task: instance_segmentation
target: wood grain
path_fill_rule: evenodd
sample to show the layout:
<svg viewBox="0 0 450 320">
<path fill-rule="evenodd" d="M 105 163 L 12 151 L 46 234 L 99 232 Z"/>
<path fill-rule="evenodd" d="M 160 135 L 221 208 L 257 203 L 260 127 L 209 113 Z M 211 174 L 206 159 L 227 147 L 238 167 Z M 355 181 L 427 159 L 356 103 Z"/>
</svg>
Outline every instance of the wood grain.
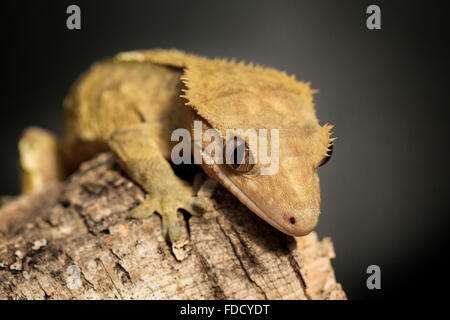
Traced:
<svg viewBox="0 0 450 320">
<path fill-rule="evenodd" d="M 252 213 L 226 190 L 212 180 L 206 180 L 199 192 L 210 202 L 210 210 L 201 217 L 190 217 L 179 214 L 184 225 L 182 239 L 173 249 L 162 237 L 160 217 L 156 214 L 145 220 L 130 219 L 127 213 L 144 199 L 144 192 L 121 172 L 112 154 L 104 153 L 85 163 L 63 184 L 50 186 L 42 192 L 7 200 L 0 209 L 0 299 L 346 299 L 345 293 L 336 281 L 330 261 L 334 256 L 331 240 L 326 238 L 319 242 L 316 232 L 298 239 L 280 233 Z M 68 269 L 72 265 L 80 269 L 80 288 L 74 287 Z"/>
</svg>

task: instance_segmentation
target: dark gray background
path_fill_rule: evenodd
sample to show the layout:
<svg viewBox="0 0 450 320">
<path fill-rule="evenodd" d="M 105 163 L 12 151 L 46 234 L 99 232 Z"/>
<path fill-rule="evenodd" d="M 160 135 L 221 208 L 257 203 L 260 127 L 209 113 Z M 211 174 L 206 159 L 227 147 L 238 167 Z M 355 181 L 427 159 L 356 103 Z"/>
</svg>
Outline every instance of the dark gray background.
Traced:
<svg viewBox="0 0 450 320">
<path fill-rule="evenodd" d="M 434 1 L 200 1 L 124 1 L 119 3 L 103 1 L 31 1 L 19 4 L 1 2 L 3 60 L 2 69 L 0 134 L 0 194 L 16 194 L 19 190 L 16 169 L 17 143 L 21 130 L 30 125 L 37 125 L 61 133 L 61 102 L 73 80 L 94 61 L 114 54 L 119 51 L 143 48 L 176 48 L 211 57 L 235 57 L 295 73 L 298 79 L 309 81 L 321 92 L 314 97 L 319 119 L 336 125 L 335 134 L 338 138 L 332 159 L 320 171 L 323 205 L 323 212 L 318 229 L 320 236 L 332 236 L 337 256 L 333 263 L 337 276 L 350 298 L 397 298 L 412 295 L 429 295 L 427 284 L 441 285 L 443 262 L 448 250 L 443 244 L 449 225 L 444 196 L 448 194 L 448 173 L 441 169 L 448 157 L 447 144 L 448 126 L 442 113 L 448 106 L 448 51 L 444 45 L 449 39 L 444 8 Z M 382 11 L 382 31 L 370 31 L 365 28 L 366 9 L 369 4 L 379 4 Z M 80 5 L 82 12 L 82 31 L 68 31 L 65 26 L 67 6 L 72 3 Z M 382 291 L 369 291 L 366 287 L 366 267 L 372 264 L 380 265 L 382 272 Z M 434 269 L 438 262 L 441 269 Z"/>
</svg>

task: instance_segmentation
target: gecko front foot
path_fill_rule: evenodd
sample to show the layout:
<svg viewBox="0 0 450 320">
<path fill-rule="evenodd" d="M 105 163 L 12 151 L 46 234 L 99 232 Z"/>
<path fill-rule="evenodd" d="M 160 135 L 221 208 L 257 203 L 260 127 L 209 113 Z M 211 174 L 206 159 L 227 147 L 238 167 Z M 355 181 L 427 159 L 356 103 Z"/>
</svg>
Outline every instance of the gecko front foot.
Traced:
<svg viewBox="0 0 450 320">
<path fill-rule="evenodd" d="M 190 214 L 196 216 L 202 215 L 208 208 L 208 206 L 204 198 L 195 196 L 177 193 L 175 192 L 173 196 L 169 194 L 164 197 L 158 196 L 151 197 L 150 195 L 147 195 L 144 201 L 138 206 L 131 211 L 130 216 L 134 218 L 146 218 L 155 212 L 161 215 L 162 223 L 162 231 L 163 237 L 173 243 L 179 240 L 181 232 L 177 213 L 180 208 L 186 211 Z"/>
<path fill-rule="evenodd" d="M 180 208 L 194 215 L 199 215 L 208 208 L 205 200 L 195 196 L 195 189 L 185 181 L 176 176 L 168 161 L 164 157 L 156 140 L 154 132 L 158 132 L 159 128 L 147 123 L 140 123 L 120 130 L 111 135 L 107 144 L 117 157 L 121 166 L 130 178 L 140 185 L 147 193 L 145 200 L 131 212 L 131 216 L 137 218 L 145 218 L 156 212 L 162 217 L 162 228 L 163 236 L 172 243 L 176 242 L 180 237 L 181 230 L 178 221 L 177 213 Z"/>
</svg>

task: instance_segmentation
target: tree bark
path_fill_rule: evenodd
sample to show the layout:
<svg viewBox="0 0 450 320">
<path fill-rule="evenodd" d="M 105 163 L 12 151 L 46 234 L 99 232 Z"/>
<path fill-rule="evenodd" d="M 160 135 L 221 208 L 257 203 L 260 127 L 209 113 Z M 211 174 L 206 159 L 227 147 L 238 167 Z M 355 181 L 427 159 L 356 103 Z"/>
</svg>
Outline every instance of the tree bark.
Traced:
<svg viewBox="0 0 450 320">
<path fill-rule="evenodd" d="M 60 185 L 53 185 L 38 193 L 7 199 L 0 209 L 0 299 L 346 299 L 345 293 L 336 281 L 330 260 L 335 256 L 330 238 L 319 241 L 316 232 L 298 239 L 282 234 L 260 219 L 213 180 L 207 179 L 198 192 L 209 200 L 210 210 L 201 217 L 180 216 L 184 226 L 181 242 L 172 248 L 161 236 L 161 218 L 156 214 L 144 220 L 129 219 L 128 212 L 144 199 L 144 192 L 122 172 L 111 154 L 105 153 L 85 163 L 66 181 Z"/>
</svg>

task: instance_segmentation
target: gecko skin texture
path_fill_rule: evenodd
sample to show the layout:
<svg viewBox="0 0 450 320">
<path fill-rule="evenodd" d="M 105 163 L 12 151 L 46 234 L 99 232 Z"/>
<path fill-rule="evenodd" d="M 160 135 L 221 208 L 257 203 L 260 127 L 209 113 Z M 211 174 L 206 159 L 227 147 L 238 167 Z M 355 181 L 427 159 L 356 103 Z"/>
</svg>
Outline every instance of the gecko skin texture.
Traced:
<svg viewBox="0 0 450 320">
<path fill-rule="evenodd" d="M 273 175 L 261 175 L 258 170 L 242 172 L 227 164 L 201 162 L 202 167 L 209 176 L 218 181 L 251 210 L 280 231 L 293 236 L 306 235 L 314 229 L 320 216 L 321 199 L 317 168 L 330 157 L 332 148 L 331 125 L 319 125 L 313 102 L 313 91 L 308 83 L 301 82 L 283 72 L 251 64 L 222 59 L 210 59 L 174 50 L 155 49 L 120 53 L 115 57 L 96 63 L 75 82 L 64 102 L 64 139 L 59 139 L 43 129 L 33 128 L 26 130 L 19 144 L 23 192 L 38 190 L 48 181 L 60 180 L 76 168 L 81 161 L 103 150 L 112 150 L 124 171 L 147 192 L 147 198 L 132 213 L 132 217 L 143 218 L 157 211 L 162 217 L 163 234 L 172 242 L 177 241 L 180 232 L 176 212 L 181 208 L 193 214 L 200 214 L 207 209 L 204 199 L 197 197 L 193 187 L 175 175 L 169 163 L 172 148 L 177 142 L 171 142 L 171 134 L 175 129 L 184 128 L 192 133 L 194 120 L 202 120 L 203 132 L 211 127 L 223 133 L 228 129 L 274 129 L 279 129 L 279 170 Z M 255 169 L 265 166 L 256 161 Z M 51 169 L 44 163 L 52 163 Z"/>
</svg>

